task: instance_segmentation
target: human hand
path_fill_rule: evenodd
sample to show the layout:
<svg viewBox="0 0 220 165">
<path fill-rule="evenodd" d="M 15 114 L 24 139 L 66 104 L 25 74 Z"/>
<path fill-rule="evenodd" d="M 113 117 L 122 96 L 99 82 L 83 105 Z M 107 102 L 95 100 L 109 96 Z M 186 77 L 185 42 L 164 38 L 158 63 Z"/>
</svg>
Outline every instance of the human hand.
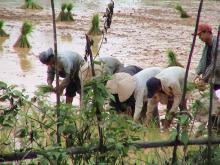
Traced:
<svg viewBox="0 0 220 165">
<path fill-rule="evenodd" d="M 197 83 L 202 80 L 202 77 L 200 75 L 196 75 L 193 80 L 194 80 L 194 83 Z"/>
<path fill-rule="evenodd" d="M 53 91 L 58 94 L 61 95 L 62 95 L 63 91 L 64 90 L 56 87 L 52 89 L 54 90 Z"/>
</svg>

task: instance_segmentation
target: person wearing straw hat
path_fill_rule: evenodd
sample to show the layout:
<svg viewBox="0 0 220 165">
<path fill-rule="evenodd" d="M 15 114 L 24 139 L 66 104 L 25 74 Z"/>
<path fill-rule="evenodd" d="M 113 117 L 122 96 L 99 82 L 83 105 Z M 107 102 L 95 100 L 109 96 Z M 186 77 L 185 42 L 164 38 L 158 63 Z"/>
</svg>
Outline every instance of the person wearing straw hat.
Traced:
<svg viewBox="0 0 220 165">
<path fill-rule="evenodd" d="M 130 98 L 132 94 L 134 94 L 135 102 L 135 110 L 134 115 L 133 117 L 134 121 L 138 121 L 139 118 L 142 110 L 142 108 L 144 101 L 144 97 L 147 96 L 147 92 L 146 84 L 147 80 L 159 73 L 162 69 L 159 67 L 151 67 L 143 70 L 132 76 L 126 73 L 117 73 L 112 76 L 112 80 L 109 80 L 106 85 L 107 89 L 113 94 L 117 94 L 120 102 L 123 102 Z"/>
<path fill-rule="evenodd" d="M 110 102 L 110 106 L 111 106 L 119 113 L 125 113 L 129 115 L 133 116 L 135 107 L 135 100 L 133 94 L 130 98 L 129 96 L 129 99 L 122 103 L 120 102 L 117 94 L 113 94 L 114 98 L 114 102 L 112 99 Z M 134 75 L 139 72 L 143 70 L 142 68 L 134 65 L 128 65 L 130 66 L 122 67 L 121 67 L 117 73 L 123 72 L 124 73 L 128 73 L 130 75 Z"/>
<path fill-rule="evenodd" d="M 76 93 L 80 94 L 80 88 L 81 90 L 80 81 L 78 74 L 80 67 L 81 66 L 82 66 L 84 62 L 83 58 L 79 54 L 75 52 L 69 51 L 58 52 L 57 57 L 57 61 L 56 63 L 56 59 L 52 48 L 50 48 L 46 51 L 44 51 L 39 54 L 39 60 L 48 67 L 47 72 L 47 83 L 52 86 L 53 80 L 54 82 L 55 72 L 55 64 L 57 63 L 57 67 L 58 72 L 60 77 L 64 78 L 59 86 L 59 90 L 56 86 L 53 91 L 60 93 L 58 94 L 62 94 L 63 90 L 66 89 L 66 94 L 65 92 L 66 99 L 66 103 L 67 103 L 71 104 Z"/>
<path fill-rule="evenodd" d="M 164 69 L 158 74 L 148 80 L 146 84 L 148 91 L 148 96 L 147 94 L 148 101 L 147 110 L 148 108 L 147 115 L 147 121 L 148 125 L 151 120 L 152 112 L 155 105 L 159 102 L 163 104 L 167 104 L 168 105 L 167 109 L 172 114 L 177 112 L 177 108 L 178 108 L 180 104 L 186 109 L 186 101 L 182 102 L 181 104 L 181 99 L 183 91 L 184 80 L 185 74 L 185 69 L 181 67 L 175 66 L 171 67 L 169 67 Z M 167 100 L 163 101 L 161 97 L 162 95 L 167 97 Z M 170 107 L 170 101 L 172 102 Z"/>
<path fill-rule="evenodd" d="M 217 98 L 214 91 L 216 91 L 220 89 L 220 44 L 217 46 L 217 37 L 213 35 L 212 31 L 212 27 L 208 24 L 199 24 L 197 33 L 195 34 L 199 36 L 200 40 L 204 42 L 205 43 L 201 57 L 197 67 L 196 70 L 197 75 L 195 79 L 195 83 L 199 84 L 202 83 L 207 83 L 211 81 L 211 75 L 214 71 L 214 76 L 212 81 L 214 86 L 213 85 L 214 93 L 214 97 L 213 102 L 215 102 L 214 98 L 215 99 L 217 99 Z M 212 117 L 213 122 L 218 120 L 216 119 L 218 118 L 216 115 L 220 114 L 219 110 L 218 109 L 214 109 Z M 216 62 L 215 73 L 214 70 L 214 64 L 216 45 L 217 47 L 217 51 Z M 220 127 L 220 123 L 219 126 L 217 127 Z M 215 107 L 215 105 L 212 106 Z"/>
</svg>

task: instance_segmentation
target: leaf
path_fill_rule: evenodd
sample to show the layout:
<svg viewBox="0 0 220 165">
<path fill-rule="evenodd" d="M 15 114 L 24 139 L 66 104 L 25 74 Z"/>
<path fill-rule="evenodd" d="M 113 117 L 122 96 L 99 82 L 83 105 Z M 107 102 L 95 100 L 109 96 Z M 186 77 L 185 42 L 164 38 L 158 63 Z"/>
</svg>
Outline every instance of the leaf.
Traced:
<svg viewBox="0 0 220 165">
<path fill-rule="evenodd" d="M 101 61 L 93 61 L 94 64 L 101 65 Z"/>
<path fill-rule="evenodd" d="M 169 140 L 170 139 L 171 140 L 175 140 L 177 135 L 177 130 L 176 129 L 172 129 L 170 136 Z"/>
<path fill-rule="evenodd" d="M 6 89 L 7 88 L 7 84 L 4 82 L 0 81 L 0 89 Z"/>
<path fill-rule="evenodd" d="M 188 124 L 189 118 L 189 116 L 185 115 L 181 115 L 179 119 L 179 121 L 180 125 L 184 125 Z"/>
<path fill-rule="evenodd" d="M 185 131 L 181 133 L 179 137 L 179 139 L 184 145 L 188 145 L 187 144 L 189 140 L 189 138 L 187 132 L 185 132 Z"/>
</svg>

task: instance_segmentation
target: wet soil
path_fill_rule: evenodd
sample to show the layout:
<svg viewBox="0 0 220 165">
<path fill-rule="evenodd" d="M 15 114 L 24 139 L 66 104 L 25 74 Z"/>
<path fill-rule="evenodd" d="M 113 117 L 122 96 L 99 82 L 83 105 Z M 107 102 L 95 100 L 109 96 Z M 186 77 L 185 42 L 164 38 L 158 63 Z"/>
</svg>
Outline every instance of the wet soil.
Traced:
<svg viewBox="0 0 220 165">
<path fill-rule="evenodd" d="M 171 49 L 177 53 L 179 61 L 186 66 L 193 38 L 194 26 L 195 25 L 199 1 L 195 0 L 174 1 L 170 0 L 115 0 L 115 7 L 112 25 L 107 35 L 107 43 L 103 45 L 100 51 L 100 55 L 108 55 L 116 57 L 127 65 L 131 64 L 143 67 L 156 66 L 167 66 L 166 50 Z M 16 0 L 0 0 L 0 18 L 5 21 L 4 29 L 11 36 L 8 38 L 0 38 L 0 80 L 26 88 L 27 91 L 30 95 L 36 89 L 36 85 L 46 83 L 46 66 L 40 63 L 38 59 L 39 52 L 43 51 L 53 46 L 53 37 L 52 18 L 50 6 L 50 1 L 39 0 L 39 3 L 45 8 L 42 10 L 29 10 L 19 9 L 23 2 Z M 92 15 L 99 12 L 101 21 L 100 25 L 103 25 L 103 17 L 108 0 L 76 0 L 73 11 L 75 22 L 69 23 L 57 22 L 57 28 L 58 50 L 72 50 L 78 52 L 83 56 L 85 45 L 85 33 L 87 33 L 90 27 Z M 200 22 L 205 22 L 212 25 L 214 34 L 215 34 L 220 21 L 219 12 L 220 1 L 209 0 L 211 1 L 205 1 L 202 11 Z M 34 25 L 33 33 L 28 37 L 32 47 L 31 49 L 15 49 L 13 46 L 20 34 L 20 29 L 24 20 L 31 20 Z M 195 48 L 192 59 L 191 70 L 193 72 L 197 64 L 200 57 L 201 50 L 203 43 L 197 39 Z M 181 3 L 183 7 L 191 17 L 184 19 L 180 18 L 178 12 L 174 9 L 177 2 Z M 60 6 L 63 1 L 55 1 L 56 15 L 58 15 L 60 10 Z M 98 44 L 94 50 L 94 54 L 98 50 Z M 73 2 L 69 0 L 64 2 Z"/>
</svg>

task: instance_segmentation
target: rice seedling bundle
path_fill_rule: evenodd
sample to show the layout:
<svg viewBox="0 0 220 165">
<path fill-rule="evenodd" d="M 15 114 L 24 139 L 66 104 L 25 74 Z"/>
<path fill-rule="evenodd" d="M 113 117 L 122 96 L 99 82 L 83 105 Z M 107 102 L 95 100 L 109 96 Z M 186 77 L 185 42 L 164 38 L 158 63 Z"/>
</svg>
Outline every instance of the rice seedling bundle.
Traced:
<svg viewBox="0 0 220 165">
<path fill-rule="evenodd" d="M 34 0 L 25 0 L 25 4 L 22 6 L 20 7 L 23 9 L 42 9 L 44 8 L 34 2 L 32 1 Z"/>
<path fill-rule="evenodd" d="M 33 29 L 33 25 L 30 23 L 26 21 L 25 21 L 22 26 L 21 30 L 21 34 L 18 39 L 14 45 L 14 47 L 27 48 L 31 48 L 31 46 L 27 38 L 27 36 L 31 33 Z"/>
<path fill-rule="evenodd" d="M 53 87 L 49 85 L 39 85 L 38 87 L 37 85 L 38 91 L 39 92 L 43 94 L 50 93 L 48 92 L 53 92 Z"/>
<path fill-rule="evenodd" d="M 180 4 L 177 4 L 175 8 L 178 12 L 179 11 L 181 18 L 186 18 L 190 17 L 187 13 L 182 7 Z"/>
<path fill-rule="evenodd" d="M 63 3 L 61 7 L 61 11 L 58 16 L 57 19 L 57 21 L 66 21 L 67 20 L 66 16 L 67 18 L 65 10 L 67 8 L 67 4 L 65 3 Z"/>
<path fill-rule="evenodd" d="M 3 20 L 0 20 L 0 37 L 8 37 L 9 35 L 3 30 L 4 22 Z"/>
<path fill-rule="evenodd" d="M 183 65 L 177 60 L 176 55 L 172 50 L 168 50 L 167 53 L 168 63 L 168 67 L 173 66 L 178 66 L 183 67 Z"/>
<path fill-rule="evenodd" d="M 88 34 L 91 35 L 101 35 L 101 31 L 99 25 L 99 21 L 100 23 L 99 18 L 99 14 L 95 14 L 92 19 L 92 26 L 89 31 Z"/>
<path fill-rule="evenodd" d="M 66 17 L 67 21 L 74 21 L 71 11 L 73 8 L 74 7 L 72 3 L 69 3 L 67 6 L 67 10 Z"/>
</svg>

